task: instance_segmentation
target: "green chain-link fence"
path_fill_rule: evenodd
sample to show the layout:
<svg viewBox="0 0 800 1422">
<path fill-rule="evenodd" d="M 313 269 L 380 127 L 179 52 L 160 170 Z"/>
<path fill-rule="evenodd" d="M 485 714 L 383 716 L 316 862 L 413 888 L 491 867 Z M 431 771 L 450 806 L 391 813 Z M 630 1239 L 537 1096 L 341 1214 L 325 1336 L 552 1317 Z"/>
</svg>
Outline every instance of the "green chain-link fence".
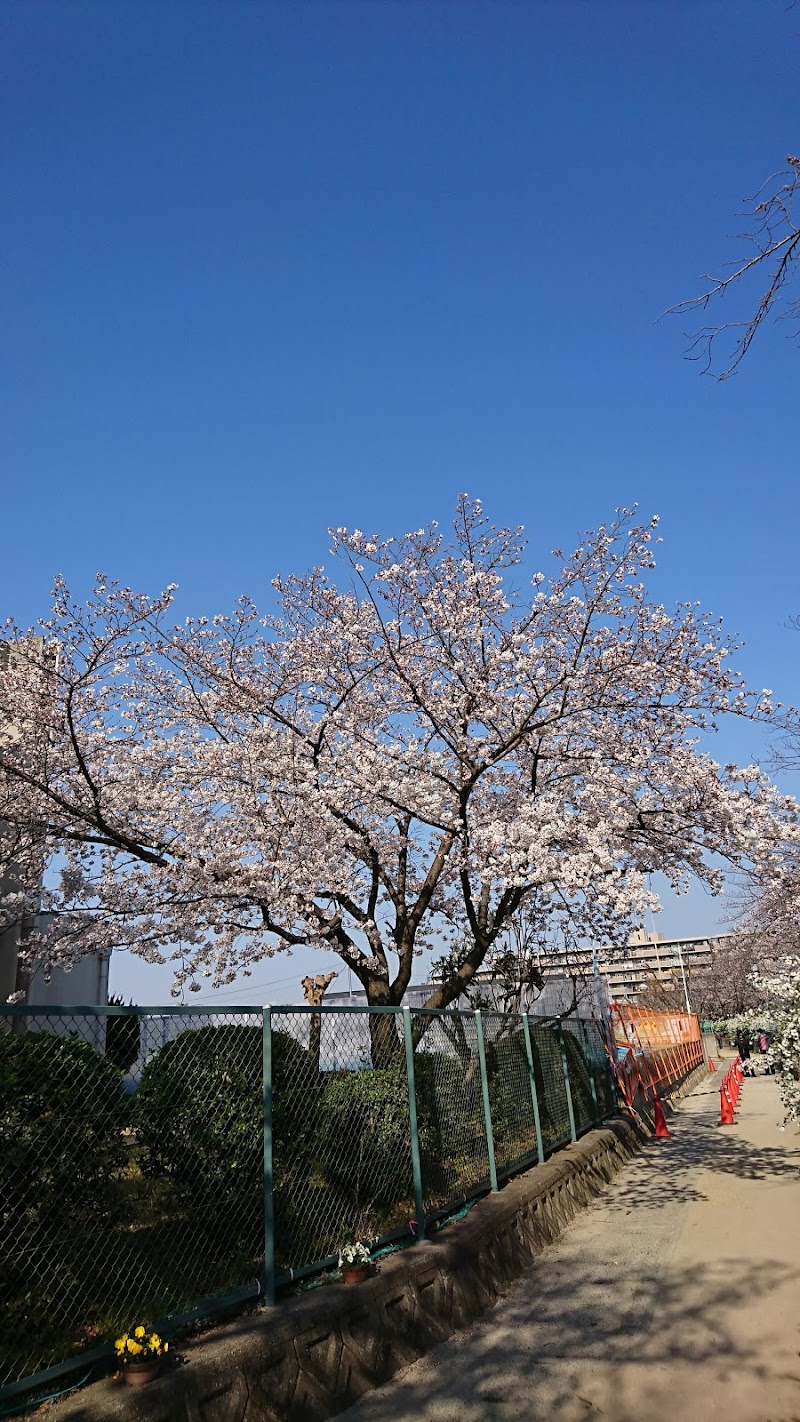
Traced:
<svg viewBox="0 0 800 1422">
<path fill-rule="evenodd" d="M 420 1237 L 451 1210 L 614 1113 L 615 1098 L 608 1057 L 598 1025 L 574 1020 L 551 1025 L 532 1016 L 337 1006 L 312 1008 L 0 1009 L 0 1402 L 63 1371 L 69 1360 L 87 1361 L 132 1322 L 166 1323 L 260 1296 L 271 1302 L 282 1285 L 330 1265 L 343 1241 Z"/>
</svg>

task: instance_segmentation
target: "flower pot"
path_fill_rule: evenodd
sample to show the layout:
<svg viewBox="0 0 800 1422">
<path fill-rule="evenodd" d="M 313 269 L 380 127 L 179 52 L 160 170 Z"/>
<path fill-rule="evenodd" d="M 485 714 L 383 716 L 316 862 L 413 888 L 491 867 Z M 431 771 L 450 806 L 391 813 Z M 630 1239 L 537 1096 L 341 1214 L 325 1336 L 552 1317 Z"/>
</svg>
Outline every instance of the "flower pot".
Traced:
<svg viewBox="0 0 800 1422">
<path fill-rule="evenodd" d="M 348 1265 L 342 1264 L 341 1270 L 343 1281 L 347 1284 L 354 1284 L 364 1282 L 369 1276 L 371 1267 L 367 1264 L 361 1265 Z"/>
<path fill-rule="evenodd" d="M 132 1387 L 139 1387 L 145 1385 L 160 1375 L 162 1368 L 162 1360 L 158 1358 L 153 1358 L 141 1361 L 128 1363 L 124 1368 L 125 1384 Z"/>
</svg>

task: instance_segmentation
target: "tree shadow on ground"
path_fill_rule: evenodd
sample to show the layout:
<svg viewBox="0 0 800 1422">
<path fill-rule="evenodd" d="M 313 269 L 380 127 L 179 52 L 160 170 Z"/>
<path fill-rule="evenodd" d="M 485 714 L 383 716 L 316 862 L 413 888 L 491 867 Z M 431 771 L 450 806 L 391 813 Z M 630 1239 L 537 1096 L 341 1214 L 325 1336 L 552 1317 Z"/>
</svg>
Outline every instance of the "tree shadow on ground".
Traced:
<svg viewBox="0 0 800 1422">
<path fill-rule="evenodd" d="M 670 1422 L 686 1412 L 672 1412 L 664 1382 L 666 1368 L 688 1389 L 697 1380 L 695 1419 L 716 1416 L 708 1385 L 764 1388 L 765 1407 L 760 1422 L 779 1419 L 767 1406 L 774 1381 L 764 1370 L 762 1353 L 726 1323 L 735 1309 L 762 1309 L 776 1288 L 787 1285 L 800 1289 L 800 1271 L 775 1259 L 758 1265 L 731 1256 L 701 1270 L 690 1266 L 664 1271 L 659 1264 L 616 1268 L 612 1285 L 596 1268 L 579 1278 L 580 1260 L 547 1274 L 546 1254 L 531 1276 L 484 1322 L 452 1339 L 392 1383 L 340 1415 L 339 1422 L 501 1422 L 524 1418 L 528 1422 L 613 1417 L 613 1422 Z M 797 1416 L 800 1420 L 800 1359 L 795 1370 L 789 1369 L 779 1379 L 781 1387 L 797 1388 Z M 614 1400 L 610 1409 L 586 1396 L 600 1377 Z M 728 1411 L 729 1422 L 739 1422 L 740 1414 Z"/>
<path fill-rule="evenodd" d="M 757 1181 L 800 1180 L 800 1154 L 790 1140 L 786 1146 L 758 1146 L 738 1135 L 735 1127 L 723 1127 L 706 1115 L 693 1115 L 683 1112 L 670 1118 L 671 1139 L 667 1141 L 648 1140 L 635 1163 L 619 1180 L 616 1189 L 603 1197 L 608 1208 L 629 1210 L 634 1207 L 659 1210 L 667 1202 L 680 1203 L 703 1200 L 707 1197 L 697 1182 L 703 1172 L 722 1173 L 744 1180 Z"/>
<path fill-rule="evenodd" d="M 783 1145 L 758 1145 L 717 1124 L 716 1101 L 697 1101 L 694 1108 L 670 1115 L 671 1140 L 646 1142 L 644 1149 L 488 1316 L 414 1365 L 407 1373 L 340 1416 L 340 1422 L 574 1422 L 587 1417 L 612 1422 L 675 1422 L 675 1417 L 724 1417 L 733 1422 L 800 1422 L 800 1268 L 783 1258 L 745 1259 L 731 1254 L 699 1267 L 672 1260 L 672 1246 L 684 1220 L 682 1206 L 707 1199 L 702 1186 L 710 1174 L 775 1186 L 800 1180 L 800 1154 L 794 1132 Z M 767 1112 L 774 1120 L 774 1106 L 753 1096 L 747 1103 L 748 1120 Z M 777 1326 L 781 1342 L 777 1350 L 768 1342 Z"/>
</svg>

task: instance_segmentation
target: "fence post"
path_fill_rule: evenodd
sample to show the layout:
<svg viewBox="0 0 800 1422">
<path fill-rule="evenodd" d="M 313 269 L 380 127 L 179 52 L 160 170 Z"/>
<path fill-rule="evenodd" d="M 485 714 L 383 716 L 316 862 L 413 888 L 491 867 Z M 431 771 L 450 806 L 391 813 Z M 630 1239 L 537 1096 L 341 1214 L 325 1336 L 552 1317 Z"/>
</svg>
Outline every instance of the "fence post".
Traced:
<svg viewBox="0 0 800 1422">
<path fill-rule="evenodd" d="M 416 1221 L 416 1239 L 422 1239 L 425 1235 L 425 1216 L 416 1100 L 415 1067 L 410 1007 L 406 1005 L 402 1008 L 403 1016 L 409 1110 L 412 1170 L 415 1201 Z"/>
<path fill-rule="evenodd" d="M 488 1155 L 489 1174 L 491 1189 L 496 1192 L 498 1188 L 492 1123 L 486 1063 L 483 1024 L 480 1009 L 476 1009 L 474 1013 L 477 1045 L 482 1091 Z"/>
<path fill-rule="evenodd" d="M 264 1252 L 263 1295 L 267 1304 L 275 1305 L 275 1249 L 274 1226 L 272 1101 L 272 1037 L 271 1006 L 262 1008 L 262 1118 L 263 1140 L 263 1220 Z"/>
<path fill-rule="evenodd" d="M 528 1014 L 522 1013 L 523 1031 L 528 1068 L 531 1095 L 534 1117 L 537 1151 L 539 1163 L 543 1163 L 544 1156 L 537 1090 L 536 1086 L 532 1042 Z"/>
<path fill-rule="evenodd" d="M 560 1021 L 557 1025 L 557 1036 L 559 1044 L 563 1075 L 564 1079 L 567 1103 L 569 1123 L 572 1143 L 576 1141 L 577 1137 L 568 1064 L 565 1045 L 563 1025 Z"/>
<path fill-rule="evenodd" d="M 595 1078 L 594 1064 L 589 1052 L 589 1031 L 587 1022 L 578 1019 L 581 1028 L 583 1040 L 583 1048 L 595 1111 L 595 1123 L 599 1123 L 601 1118 Z"/>
</svg>

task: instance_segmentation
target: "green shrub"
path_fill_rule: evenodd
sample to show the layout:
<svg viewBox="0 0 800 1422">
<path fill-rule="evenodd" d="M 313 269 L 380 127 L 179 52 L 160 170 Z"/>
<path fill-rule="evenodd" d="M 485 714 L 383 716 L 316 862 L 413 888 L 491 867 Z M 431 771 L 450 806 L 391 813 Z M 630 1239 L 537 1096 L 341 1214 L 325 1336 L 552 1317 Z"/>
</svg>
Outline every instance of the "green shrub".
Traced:
<svg viewBox="0 0 800 1422">
<path fill-rule="evenodd" d="M 476 1057 L 465 1063 L 458 1056 L 437 1052 L 417 1052 L 415 1060 L 417 1107 L 424 1181 L 428 1189 L 437 1194 L 451 1183 L 462 1162 L 469 1162 L 485 1152 L 485 1128 L 479 1069 Z"/>
<path fill-rule="evenodd" d="M 560 1048 L 555 1029 L 552 1025 L 531 1021 L 532 1054 L 541 1128 L 546 1152 L 559 1141 L 568 1138 L 569 1130 L 567 1107 Z"/>
<path fill-rule="evenodd" d="M 563 1036 L 576 1126 L 580 1131 L 590 1125 L 596 1117 L 596 1108 L 588 1069 L 581 1042 L 571 1030 L 565 1027 Z"/>
<path fill-rule="evenodd" d="M 128 1115 L 119 1074 L 109 1061 L 80 1039 L 29 1031 L 22 1034 L 0 1033 L 0 1328 L 0 1346 L 11 1355 L 35 1346 L 37 1336 L 49 1339 L 63 1327 L 75 1327 L 78 1312 L 97 1276 L 96 1250 L 108 1239 L 121 1210 L 118 1182 L 128 1160 L 121 1132 Z"/>
<path fill-rule="evenodd" d="M 510 1034 L 502 1036 L 486 1046 L 487 1073 L 492 1123 L 498 1167 L 509 1164 L 526 1150 L 534 1151 L 536 1142 L 530 1088 L 528 1062 L 522 1028 Z"/>
<path fill-rule="evenodd" d="M 319 1149 L 327 1182 L 347 1197 L 348 1204 L 358 1210 L 368 1203 L 390 1205 L 413 1193 L 411 1169 L 408 1093 L 405 1067 L 399 1068 L 366 1068 L 362 1070 L 331 1073 L 325 1083 L 320 1112 Z"/>
<path fill-rule="evenodd" d="M 82 1040 L 31 1031 L 21 1034 L 0 1033 L 0 1228 L 19 1232 L 59 1221 L 96 1219 L 112 1210 L 114 1180 L 127 1160 L 120 1132 L 126 1120 L 126 1105 L 119 1074 L 111 1063 Z"/>
<path fill-rule="evenodd" d="M 318 1139 L 321 1171 L 328 1184 L 355 1213 L 369 1207 L 385 1213 L 395 1204 L 413 1198 L 410 1132 L 406 1070 L 404 1062 L 392 1068 L 369 1068 L 332 1074 L 326 1079 L 320 1104 Z M 451 1192 L 474 1182 L 476 1162 L 486 1155 L 485 1131 L 479 1073 L 476 1062 L 465 1064 L 454 1054 L 418 1051 L 415 1057 L 416 1099 L 421 1164 L 426 1192 L 432 1196 Z"/>
<path fill-rule="evenodd" d="M 237 1238 L 257 1253 L 263 1237 L 263 1131 L 262 1032 L 260 1027 L 229 1024 L 185 1031 L 155 1054 L 145 1066 L 134 1102 L 142 1172 L 150 1178 L 169 1178 L 183 1206 L 197 1217 L 198 1228 L 223 1239 Z M 314 1144 L 320 1076 L 303 1047 L 288 1033 L 272 1032 L 273 1087 L 273 1146 L 276 1194 L 290 1188 Z"/>
</svg>

